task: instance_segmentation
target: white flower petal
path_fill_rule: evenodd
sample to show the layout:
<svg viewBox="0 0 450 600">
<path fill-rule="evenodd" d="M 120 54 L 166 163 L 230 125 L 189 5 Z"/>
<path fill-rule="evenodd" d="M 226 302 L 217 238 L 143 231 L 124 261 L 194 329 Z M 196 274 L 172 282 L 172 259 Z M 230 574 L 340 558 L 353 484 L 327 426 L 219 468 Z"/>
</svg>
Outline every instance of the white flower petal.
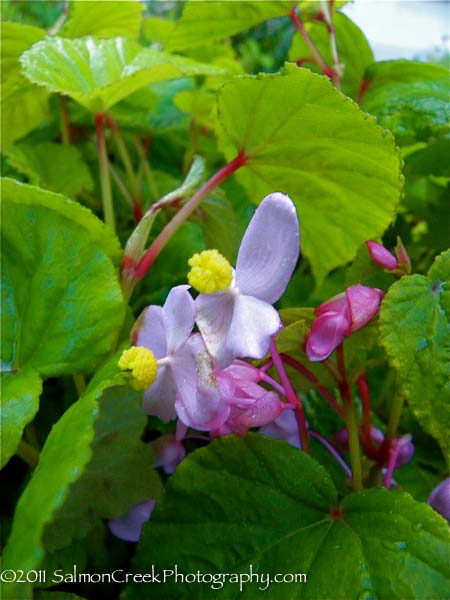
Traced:
<svg viewBox="0 0 450 600">
<path fill-rule="evenodd" d="M 206 346 L 209 352 L 216 361 L 219 368 L 223 368 L 229 365 L 234 358 L 226 346 L 228 331 L 232 320 L 235 297 L 232 293 L 219 293 L 211 295 L 199 295 L 195 301 L 196 313 L 196 321 Z"/>
<path fill-rule="evenodd" d="M 189 292 L 189 286 L 185 285 L 181 285 L 171 289 L 169 294 L 163 307 L 163 316 L 166 335 L 168 354 L 176 352 L 184 343 L 192 331 L 194 326 L 195 310 L 194 301 Z"/>
<path fill-rule="evenodd" d="M 298 260 L 300 247 L 300 235 L 299 224 L 295 207 L 289 196 L 281 193 L 273 193 L 266 197 L 259 206 L 249 224 L 242 241 L 238 255 L 236 269 L 236 284 L 242 294 L 253 296 L 272 304 L 280 298 L 286 288 Z"/>
<path fill-rule="evenodd" d="M 158 366 L 158 373 L 155 382 L 145 391 L 143 401 L 143 408 L 146 413 L 150 415 L 159 417 L 162 421 L 167 422 L 176 418 L 175 404 L 177 389 L 171 365 Z"/>
<path fill-rule="evenodd" d="M 159 306 L 152 305 L 143 311 L 138 319 L 132 334 L 133 342 L 138 346 L 143 346 L 151 350 L 157 359 L 165 357 L 167 353 L 166 335 L 163 314 L 163 309 Z"/>
<path fill-rule="evenodd" d="M 227 338 L 227 350 L 236 358 L 247 358 L 260 359 L 264 357 L 268 350 L 271 336 L 278 331 L 281 323 L 278 313 L 271 305 L 266 302 L 250 296 L 239 295 L 235 298 L 233 315 Z"/>
</svg>

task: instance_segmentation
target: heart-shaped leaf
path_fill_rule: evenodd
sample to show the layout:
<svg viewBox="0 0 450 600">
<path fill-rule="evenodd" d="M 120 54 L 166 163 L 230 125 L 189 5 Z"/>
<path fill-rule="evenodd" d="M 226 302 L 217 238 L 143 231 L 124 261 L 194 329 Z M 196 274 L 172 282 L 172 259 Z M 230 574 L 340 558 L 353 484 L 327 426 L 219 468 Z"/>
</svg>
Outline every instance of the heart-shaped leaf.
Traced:
<svg viewBox="0 0 450 600">
<path fill-rule="evenodd" d="M 90 35 L 94 35 L 98 37 L 123 36 L 137 39 L 139 35 L 142 19 L 143 4 L 138 0 L 129 0 L 125 2 L 120 2 L 107 0 L 97 1 L 72 0 L 69 14 L 69 18 L 60 32 L 60 36 L 75 38 Z"/>
</svg>

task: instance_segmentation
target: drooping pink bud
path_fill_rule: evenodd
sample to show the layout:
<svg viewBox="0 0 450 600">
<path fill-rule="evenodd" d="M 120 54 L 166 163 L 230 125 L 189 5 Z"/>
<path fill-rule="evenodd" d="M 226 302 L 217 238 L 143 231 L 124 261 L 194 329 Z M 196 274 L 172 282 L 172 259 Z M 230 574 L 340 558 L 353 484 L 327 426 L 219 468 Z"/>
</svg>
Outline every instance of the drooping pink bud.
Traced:
<svg viewBox="0 0 450 600">
<path fill-rule="evenodd" d="M 412 442 L 412 436 L 408 434 L 396 439 L 394 443 L 396 444 L 397 449 L 397 456 L 395 464 L 395 468 L 402 467 L 409 463 L 413 456 L 415 451 L 415 448 Z"/>
<path fill-rule="evenodd" d="M 377 288 L 373 288 L 361 285 L 350 286 L 346 291 L 346 296 L 350 311 L 351 334 L 367 324 L 378 312 L 380 307 L 381 301 L 385 294 L 383 290 Z"/>
<path fill-rule="evenodd" d="M 383 290 L 360 285 L 350 287 L 344 292 L 332 298 L 315 309 L 315 314 L 319 316 L 313 323 L 306 344 L 306 354 L 311 362 L 324 361 L 343 341 L 347 336 L 363 327 L 377 314 L 384 294 Z"/>
<path fill-rule="evenodd" d="M 430 505 L 438 512 L 448 520 L 450 520 L 450 479 L 449 477 L 434 488 L 430 495 L 428 499 L 428 504 Z"/>
<path fill-rule="evenodd" d="M 336 446 L 339 450 L 343 452 L 348 450 L 349 440 L 348 428 L 342 428 L 335 434 L 333 439 Z M 370 434 L 370 438 L 371 442 L 378 446 L 384 441 L 384 436 L 381 430 L 375 427 L 376 426 L 371 426 Z"/>
<path fill-rule="evenodd" d="M 367 241 L 366 244 L 370 255 L 373 261 L 375 262 L 385 269 L 390 270 L 394 270 L 398 268 L 398 262 L 394 255 L 389 251 L 382 245 L 376 242 L 372 241 Z"/>
</svg>

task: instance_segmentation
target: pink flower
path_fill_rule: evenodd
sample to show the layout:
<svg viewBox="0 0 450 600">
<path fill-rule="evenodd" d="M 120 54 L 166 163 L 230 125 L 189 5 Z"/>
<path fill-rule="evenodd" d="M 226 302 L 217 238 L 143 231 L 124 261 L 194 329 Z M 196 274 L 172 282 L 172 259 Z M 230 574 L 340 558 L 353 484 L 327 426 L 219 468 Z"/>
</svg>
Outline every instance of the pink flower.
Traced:
<svg viewBox="0 0 450 600">
<path fill-rule="evenodd" d="M 376 242 L 372 241 L 367 241 L 366 244 L 370 255 L 373 261 L 375 262 L 385 269 L 390 270 L 394 270 L 398 269 L 399 265 L 398 261 L 394 255 L 390 252 L 382 245 Z"/>
<path fill-rule="evenodd" d="M 207 348 L 220 368 L 227 367 L 236 357 L 260 359 L 267 353 L 271 337 L 280 327 L 279 315 L 272 305 L 281 297 L 289 281 L 299 256 L 300 238 L 299 224 L 294 204 L 288 196 L 280 193 L 273 193 L 266 197 L 256 210 L 244 235 L 239 251 L 233 281 L 226 291 L 212 294 L 200 294 L 196 300 L 196 321 Z"/>
<path fill-rule="evenodd" d="M 150 442 L 150 446 L 153 452 L 154 458 L 153 467 L 162 467 L 166 474 L 172 474 L 178 465 L 186 457 L 186 451 L 181 442 L 173 435 L 169 434 L 167 435 L 163 435 Z"/>
<path fill-rule="evenodd" d="M 325 360 L 343 341 L 346 337 L 363 327 L 377 314 L 384 294 L 382 290 L 361 285 L 356 285 L 350 287 L 344 292 L 327 301 L 314 310 L 317 317 L 313 323 L 306 345 L 306 354 L 311 362 Z"/>
<path fill-rule="evenodd" d="M 151 499 L 136 505 L 127 513 L 123 516 L 109 520 L 108 525 L 112 533 L 117 537 L 125 541 L 133 542 L 137 542 L 140 537 L 143 525 L 148 521 L 153 511 L 157 500 Z"/>
<path fill-rule="evenodd" d="M 159 417 L 166 422 L 176 417 L 175 402 L 177 396 L 194 395 L 197 385 L 197 364 L 191 349 L 187 342 L 194 326 L 194 302 L 188 291 L 189 286 L 182 285 L 172 289 L 169 294 L 163 307 L 153 305 L 144 310 L 138 320 L 132 335 L 137 346 L 142 346 L 151 350 L 156 358 L 158 365 L 156 380 L 144 393 L 143 407 L 148 414 Z"/>
<path fill-rule="evenodd" d="M 263 426 L 277 418 L 283 412 L 284 406 L 276 393 L 269 391 L 257 383 L 259 378 L 257 369 L 242 361 L 235 361 L 229 367 L 218 374 L 218 378 L 225 392 L 225 396 L 230 405 L 230 414 L 219 430 L 214 431 L 214 435 L 223 435 L 234 433 L 243 436 L 250 428 Z"/>
</svg>

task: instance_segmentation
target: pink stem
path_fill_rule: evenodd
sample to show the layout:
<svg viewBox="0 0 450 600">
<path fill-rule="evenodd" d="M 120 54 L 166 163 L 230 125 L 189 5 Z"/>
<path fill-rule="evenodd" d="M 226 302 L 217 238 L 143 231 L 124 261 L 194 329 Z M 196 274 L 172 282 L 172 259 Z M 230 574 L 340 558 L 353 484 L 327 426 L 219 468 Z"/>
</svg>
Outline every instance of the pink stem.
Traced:
<svg viewBox="0 0 450 600">
<path fill-rule="evenodd" d="M 141 260 L 138 265 L 135 272 L 135 279 L 142 279 L 152 265 L 154 261 L 169 240 L 182 224 L 198 207 L 203 199 L 214 189 L 241 167 L 245 165 L 249 158 L 241 151 L 231 162 L 226 165 L 201 187 L 183 207 L 178 212 L 157 237 L 154 241 Z"/>
<path fill-rule="evenodd" d="M 297 396 L 285 369 L 283 362 L 276 346 L 274 337 L 271 337 L 270 348 L 271 357 L 280 377 L 282 385 L 284 388 L 284 394 L 289 403 L 296 407 L 295 411 L 302 448 L 310 455 L 310 447 L 307 424 L 303 404 Z"/>
<path fill-rule="evenodd" d="M 275 389 L 281 394 L 284 396 L 285 394 L 285 390 L 283 386 L 281 385 L 274 379 L 265 373 L 263 372 L 259 372 L 260 381 L 262 381 L 270 385 Z"/>
<path fill-rule="evenodd" d="M 350 478 L 352 478 L 352 472 L 349 466 L 345 462 L 344 460 L 337 451 L 323 436 L 318 433 L 314 431 L 310 430 L 309 433 L 312 437 L 314 437 L 324 445 L 327 449 L 339 463 Z"/>
<path fill-rule="evenodd" d="M 302 364 L 298 361 L 282 353 L 281 357 L 284 362 L 297 370 L 307 379 L 314 384 L 317 390 L 337 413 L 345 420 L 345 413 L 342 407 L 338 403 L 333 395 L 326 387 L 319 383 L 318 378 Z"/>
<path fill-rule="evenodd" d="M 400 444 L 394 442 L 391 446 L 389 454 L 389 460 L 385 477 L 385 487 L 389 489 L 391 487 L 393 474 L 395 469 L 395 466 L 400 448 Z"/>
<path fill-rule="evenodd" d="M 370 443 L 371 437 L 371 414 L 370 395 L 368 386 L 366 378 L 364 374 L 357 378 L 356 383 L 360 393 L 362 404 L 362 412 L 363 416 L 362 429 L 363 437 L 366 443 Z"/>
</svg>

